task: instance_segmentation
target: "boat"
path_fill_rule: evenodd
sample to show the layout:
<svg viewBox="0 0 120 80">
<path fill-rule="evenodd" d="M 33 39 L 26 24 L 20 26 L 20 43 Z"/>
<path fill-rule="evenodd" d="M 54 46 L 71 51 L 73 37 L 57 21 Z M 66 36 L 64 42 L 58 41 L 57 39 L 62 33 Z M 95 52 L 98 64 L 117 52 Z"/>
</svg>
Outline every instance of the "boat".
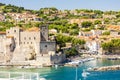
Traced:
<svg viewBox="0 0 120 80">
<path fill-rule="evenodd" d="M 84 70 L 83 69 L 82 77 L 86 78 L 90 73 L 89 73 Z"/>
<path fill-rule="evenodd" d="M 45 78 L 41 78 L 38 80 L 47 80 Z"/>
<path fill-rule="evenodd" d="M 95 59 L 93 58 L 84 58 L 86 59 L 75 60 L 67 63 L 67 65 L 72 66 L 78 66 L 83 63 L 86 62 L 87 62 Z"/>
</svg>

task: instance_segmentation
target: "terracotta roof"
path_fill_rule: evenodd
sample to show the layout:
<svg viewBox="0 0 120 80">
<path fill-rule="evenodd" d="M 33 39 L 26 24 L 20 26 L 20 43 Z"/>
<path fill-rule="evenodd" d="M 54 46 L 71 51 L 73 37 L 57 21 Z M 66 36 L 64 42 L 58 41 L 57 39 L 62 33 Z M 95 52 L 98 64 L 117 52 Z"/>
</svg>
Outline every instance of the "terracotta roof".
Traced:
<svg viewBox="0 0 120 80">
<path fill-rule="evenodd" d="M 26 31 L 31 31 L 29 32 L 36 31 L 40 31 L 40 28 L 36 27 L 31 27 L 33 28 L 30 28 Z"/>
<path fill-rule="evenodd" d="M 6 36 L 6 38 L 13 38 L 15 36 Z"/>
<path fill-rule="evenodd" d="M 116 25 L 108 25 L 108 29 L 119 30 L 120 30 L 120 26 Z"/>
<path fill-rule="evenodd" d="M 0 34 L 6 34 L 6 32 L 0 32 Z"/>
<path fill-rule="evenodd" d="M 82 32 L 86 34 L 91 34 L 93 33 L 89 31 L 87 32 Z"/>
</svg>

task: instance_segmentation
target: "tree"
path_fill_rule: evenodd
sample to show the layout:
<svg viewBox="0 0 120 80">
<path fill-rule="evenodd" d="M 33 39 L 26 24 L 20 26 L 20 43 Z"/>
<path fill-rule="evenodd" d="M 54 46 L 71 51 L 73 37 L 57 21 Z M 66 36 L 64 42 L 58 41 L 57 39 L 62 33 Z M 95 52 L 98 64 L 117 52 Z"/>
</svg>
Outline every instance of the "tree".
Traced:
<svg viewBox="0 0 120 80">
<path fill-rule="evenodd" d="M 75 47 L 70 48 L 72 49 L 66 50 L 65 51 L 66 57 L 69 57 L 78 55 L 79 53 L 76 49 Z"/>
<path fill-rule="evenodd" d="M 107 19 L 104 19 L 104 22 L 105 24 L 109 24 L 110 22 L 109 18 L 105 18 Z"/>
<path fill-rule="evenodd" d="M 81 45 L 85 44 L 85 41 L 81 39 L 73 38 L 72 40 L 72 44 L 75 45 Z"/>
<path fill-rule="evenodd" d="M 0 6 L 4 6 L 6 4 L 0 3 Z"/>
<path fill-rule="evenodd" d="M 111 41 L 102 43 L 101 46 L 103 49 L 104 50 L 109 50 L 107 51 L 113 54 L 115 54 L 115 51 L 120 49 L 120 39 L 112 39 Z"/>
<path fill-rule="evenodd" d="M 56 36 L 56 42 L 58 46 L 59 44 L 59 50 L 61 50 L 61 48 L 65 46 L 65 41 L 64 36 L 63 36 L 60 34 Z"/>
<path fill-rule="evenodd" d="M 120 18 L 120 13 L 115 16 L 118 18 Z"/>
<path fill-rule="evenodd" d="M 87 28 L 91 26 L 92 26 L 92 22 L 88 21 L 85 21 L 81 23 L 81 26 L 85 28 Z"/>
<path fill-rule="evenodd" d="M 110 35 L 110 31 L 105 31 L 107 32 L 103 32 L 102 35 Z"/>
<path fill-rule="evenodd" d="M 97 24 L 101 24 L 103 23 L 99 20 L 95 20 L 94 23 L 96 26 Z"/>
<path fill-rule="evenodd" d="M 79 29 L 73 29 L 69 31 L 70 35 L 74 35 L 74 36 L 79 34 Z"/>
<path fill-rule="evenodd" d="M 99 15 L 103 14 L 103 11 L 98 10 L 94 10 L 95 15 L 96 14 L 100 14 Z"/>
<path fill-rule="evenodd" d="M 74 23 L 70 25 L 70 29 L 79 29 L 79 28 L 77 23 Z"/>
</svg>

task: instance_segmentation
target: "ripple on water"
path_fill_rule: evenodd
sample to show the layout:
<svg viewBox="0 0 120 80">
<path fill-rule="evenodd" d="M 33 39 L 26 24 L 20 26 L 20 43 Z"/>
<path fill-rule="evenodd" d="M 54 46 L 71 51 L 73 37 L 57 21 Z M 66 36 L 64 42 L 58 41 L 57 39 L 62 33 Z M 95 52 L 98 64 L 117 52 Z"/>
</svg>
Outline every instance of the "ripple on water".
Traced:
<svg viewBox="0 0 120 80">
<path fill-rule="evenodd" d="M 90 74 L 85 78 L 82 77 L 83 70 L 86 69 L 90 68 L 91 66 L 91 68 L 95 67 L 112 65 L 116 65 L 120 64 L 120 61 L 116 61 L 104 60 L 94 60 L 96 61 L 92 61 L 84 63 L 78 67 L 77 71 L 78 75 L 77 78 L 78 76 L 78 80 L 120 80 L 120 71 L 91 71 L 93 72 L 89 71 Z M 3 69 L 0 68 L 0 71 L 5 71 L 3 70 L 10 71 L 18 71 L 16 72 L 20 71 L 23 72 L 21 71 L 28 72 L 36 72 L 40 73 L 40 77 L 43 78 L 45 78 L 47 80 L 75 80 L 76 72 L 76 68 L 74 67 L 57 67 L 57 69 L 53 68 L 48 68 L 32 69 L 18 69 L 14 68 L 10 69 L 11 68 Z"/>
</svg>

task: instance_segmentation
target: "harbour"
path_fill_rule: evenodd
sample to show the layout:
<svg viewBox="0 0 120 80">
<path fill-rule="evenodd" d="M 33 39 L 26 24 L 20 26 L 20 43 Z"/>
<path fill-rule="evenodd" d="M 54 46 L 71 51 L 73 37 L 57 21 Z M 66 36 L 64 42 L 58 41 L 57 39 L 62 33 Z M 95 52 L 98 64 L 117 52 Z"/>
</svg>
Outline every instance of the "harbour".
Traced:
<svg viewBox="0 0 120 80">
<path fill-rule="evenodd" d="M 120 1 L 107 1 L 101 0 L 97 1 L 97 0 L 92 1 L 84 0 L 85 1 L 79 0 L 75 1 L 57 0 L 53 1 L 49 0 L 43 0 L 39 1 L 35 0 L 30 0 L 28 3 L 28 0 L 1 0 L 0 3 L 0 80 L 120 80 L 120 4 L 119 6 Z"/>
<path fill-rule="evenodd" d="M 111 79 L 115 78 L 115 80 L 119 80 L 120 79 L 119 74 L 120 70 L 115 70 L 103 71 L 105 72 L 101 71 L 87 71 L 88 68 L 92 68 L 106 66 L 119 65 L 120 61 L 120 60 L 116 60 L 100 59 L 97 59 L 89 61 L 83 63 L 76 67 L 72 66 L 73 67 L 65 66 L 58 66 L 52 67 L 36 68 L 24 68 L 20 69 L 19 67 L 19 69 L 14 67 L 15 68 L 0 68 L 0 70 L 9 72 L 18 72 L 23 73 L 21 72 L 32 73 L 39 73 L 39 78 L 45 79 L 48 80 L 113 80 Z M 33 79 L 31 80 L 33 80 L 37 79 L 35 78 Z M 87 75 L 85 74 L 86 73 L 87 73 Z M 108 75 L 113 75 L 111 76 Z M 77 78 L 76 76 L 77 74 Z M 118 77 L 115 77 L 116 76 Z M 85 71 L 85 73 L 84 72 Z"/>
</svg>

